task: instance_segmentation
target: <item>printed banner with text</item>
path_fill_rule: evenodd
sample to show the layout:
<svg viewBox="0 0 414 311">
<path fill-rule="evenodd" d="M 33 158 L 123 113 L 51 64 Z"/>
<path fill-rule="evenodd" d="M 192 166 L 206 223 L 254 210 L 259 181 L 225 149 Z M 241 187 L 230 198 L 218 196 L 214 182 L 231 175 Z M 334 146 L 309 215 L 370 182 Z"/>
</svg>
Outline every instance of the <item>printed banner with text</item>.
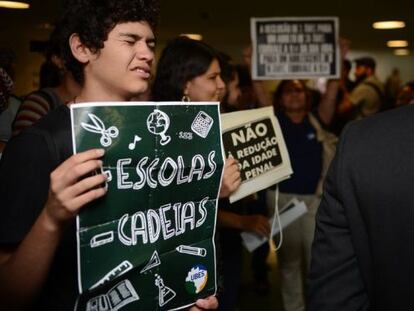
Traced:
<svg viewBox="0 0 414 311">
<path fill-rule="evenodd" d="M 77 219 L 78 261 L 78 280 L 80 295 L 75 309 L 89 311 L 126 310 L 176 310 L 191 305 L 199 298 L 214 294 L 216 290 L 216 261 L 214 239 L 218 196 L 223 166 L 219 111 L 218 103 L 184 103 L 180 102 L 160 103 L 113 103 L 76 104 L 71 106 L 72 131 L 74 152 L 78 153 L 93 148 L 105 148 L 106 152 L 103 158 L 103 170 L 107 177 L 108 192 L 104 197 L 83 208 Z"/>
<path fill-rule="evenodd" d="M 339 23 L 337 17 L 275 17 L 271 18 L 251 18 L 251 34 L 253 50 L 252 53 L 252 71 L 253 79 L 309 79 L 322 77 L 327 78 L 339 78 L 340 74 L 340 58 L 338 33 Z"/>
<path fill-rule="evenodd" d="M 239 161 L 241 169 L 241 185 L 230 197 L 231 203 L 258 191 L 262 190 L 290 177 L 292 170 L 289 157 L 280 127 L 271 107 L 247 110 L 223 114 L 221 116 L 223 131 L 223 141 L 226 157 L 231 156 Z"/>
</svg>

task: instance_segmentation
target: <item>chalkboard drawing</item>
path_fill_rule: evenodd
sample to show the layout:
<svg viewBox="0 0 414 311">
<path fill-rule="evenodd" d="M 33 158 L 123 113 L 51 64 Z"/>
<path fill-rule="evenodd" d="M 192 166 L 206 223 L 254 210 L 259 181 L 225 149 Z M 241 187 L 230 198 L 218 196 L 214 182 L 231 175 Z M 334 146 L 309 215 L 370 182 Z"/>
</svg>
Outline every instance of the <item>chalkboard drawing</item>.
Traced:
<svg viewBox="0 0 414 311">
<path fill-rule="evenodd" d="M 105 170 L 107 171 L 103 171 L 103 172 L 106 176 L 107 177 L 106 182 L 110 182 L 111 181 L 113 177 L 112 176 L 112 172 L 109 170 Z"/>
<path fill-rule="evenodd" d="M 84 129 L 90 132 L 95 133 L 101 134 L 100 142 L 103 147 L 107 147 L 111 145 L 112 143 L 112 138 L 114 138 L 118 137 L 119 133 L 118 127 L 112 126 L 107 129 L 106 128 L 102 120 L 100 119 L 95 115 L 91 113 L 88 113 L 88 115 L 93 124 L 90 124 L 82 122 L 81 125 Z"/>
<path fill-rule="evenodd" d="M 137 135 L 134 136 L 134 141 L 129 144 L 128 146 L 129 150 L 134 150 L 136 147 L 137 142 L 141 141 L 143 139 Z"/>
<path fill-rule="evenodd" d="M 94 236 L 91 238 L 90 243 L 91 248 L 93 248 L 107 244 L 113 242 L 114 238 L 113 230 L 108 232 L 105 232 Z"/>
<path fill-rule="evenodd" d="M 211 118 L 208 114 L 203 111 L 200 111 L 195 118 L 191 126 L 192 131 L 198 135 L 203 138 L 206 138 L 213 124 L 213 118 Z"/>
<path fill-rule="evenodd" d="M 105 295 L 101 295 L 90 299 L 87 303 L 86 310 L 89 311 L 110 311 L 111 309 L 110 305 L 109 304 L 109 298 Z"/>
<path fill-rule="evenodd" d="M 204 257 L 206 256 L 207 252 L 205 248 L 191 247 L 193 246 L 183 245 L 178 245 L 180 246 L 176 247 L 176 250 L 180 253 L 197 256 Z"/>
<path fill-rule="evenodd" d="M 132 264 L 129 261 L 125 260 L 109 272 L 100 280 L 89 289 L 93 289 L 116 278 L 125 273 L 133 268 Z"/>
<path fill-rule="evenodd" d="M 159 306 L 161 307 L 163 306 L 173 299 L 176 295 L 176 293 L 170 288 L 165 286 L 162 278 L 157 274 L 155 275 L 156 277 L 155 284 L 159 289 Z"/>
<path fill-rule="evenodd" d="M 157 251 L 154 251 L 154 252 L 151 257 L 149 261 L 146 266 L 142 269 L 140 273 L 143 273 L 161 264 L 161 262 Z"/>
<path fill-rule="evenodd" d="M 134 288 L 129 280 L 123 280 L 109 290 L 106 294 L 95 297 L 89 300 L 87 304 L 86 311 L 116 311 L 120 309 L 124 306 L 132 302 L 140 299 Z"/>
<path fill-rule="evenodd" d="M 169 143 L 171 139 L 172 138 L 164 133 L 166 133 L 168 129 L 170 124 L 170 120 L 167 114 L 160 110 L 156 109 L 154 109 L 154 111 L 148 116 L 147 121 L 147 127 L 149 132 L 155 135 L 157 135 L 161 136 L 160 144 L 165 145 Z"/>
</svg>

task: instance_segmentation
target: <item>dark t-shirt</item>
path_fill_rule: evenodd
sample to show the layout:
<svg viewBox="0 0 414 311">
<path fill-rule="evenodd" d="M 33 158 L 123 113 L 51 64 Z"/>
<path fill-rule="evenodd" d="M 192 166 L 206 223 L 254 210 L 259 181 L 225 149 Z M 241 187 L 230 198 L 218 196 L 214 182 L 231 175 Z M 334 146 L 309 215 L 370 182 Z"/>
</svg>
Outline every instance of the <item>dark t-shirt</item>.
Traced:
<svg viewBox="0 0 414 311">
<path fill-rule="evenodd" d="M 63 105 L 50 113 L 38 123 L 20 134 L 10 141 L 4 153 L 0 163 L 0 196 L 1 200 L 0 213 L 0 246 L 11 246 L 19 244 L 27 234 L 47 201 L 50 177 L 50 173 L 61 163 L 72 154 L 72 148 L 70 128 L 70 115 L 68 107 Z M 76 251 L 75 220 L 66 230 L 56 253 L 48 277 L 37 301 L 30 309 L 35 310 L 73 310 L 77 294 L 77 274 Z"/>
<path fill-rule="evenodd" d="M 316 190 L 321 174 L 322 168 L 322 144 L 317 140 L 316 131 L 311 124 L 307 116 L 300 124 L 294 123 L 283 113 L 279 113 L 277 116 L 281 127 L 288 151 L 293 171 L 291 178 L 279 184 L 279 190 L 285 193 L 308 194 L 314 194 Z"/>
</svg>

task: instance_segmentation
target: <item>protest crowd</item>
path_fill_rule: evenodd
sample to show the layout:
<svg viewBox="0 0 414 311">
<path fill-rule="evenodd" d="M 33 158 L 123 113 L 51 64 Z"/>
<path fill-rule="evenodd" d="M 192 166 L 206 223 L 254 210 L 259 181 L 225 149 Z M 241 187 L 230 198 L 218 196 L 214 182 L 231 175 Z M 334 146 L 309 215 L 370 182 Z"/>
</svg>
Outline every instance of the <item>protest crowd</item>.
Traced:
<svg viewBox="0 0 414 311">
<path fill-rule="evenodd" d="M 228 151 L 223 129 L 224 156 L 217 198 L 206 196 L 202 199 L 151 208 L 147 214 L 124 214 L 117 228 L 119 239 L 129 246 L 144 243 L 157 243 L 208 225 L 207 214 L 209 200 L 217 200 L 213 241 L 215 248 L 216 290 L 181 307 L 192 311 L 205 310 L 239 311 L 257 308 L 263 300 L 269 305 L 262 310 L 305 311 L 310 310 L 408 310 L 414 272 L 410 246 L 402 243 L 413 237 L 413 203 L 409 191 L 414 140 L 410 128 L 414 99 L 414 80 L 403 82 L 396 67 L 385 82 L 378 77 L 379 62 L 370 54 L 350 59 L 352 38 L 334 37 L 332 50 L 326 47 L 308 59 L 292 48 L 290 52 L 304 62 L 303 68 L 325 72 L 316 78 L 283 73 L 283 49 L 264 47 L 253 41 L 240 52 L 240 62 L 223 52 L 221 47 L 183 36 L 171 37 L 163 47 L 156 46 L 158 21 L 163 9 L 156 0 L 67 0 L 62 16 L 58 20 L 43 51 L 44 61 L 39 69 L 39 86 L 25 94 L 15 94 L 15 53 L 0 51 L 0 258 L 0 310 L 77 310 L 78 286 L 76 224 L 78 214 L 90 204 L 106 196 L 108 189 L 102 186 L 110 178 L 101 170 L 106 151 L 101 148 L 75 153 L 72 144 L 70 106 L 85 102 L 178 102 L 182 105 L 218 101 L 221 116 L 253 115 L 258 109 L 268 108 L 284 139 L 267 137 L 269 128 L 260 123 L 254 128 L 251 120 L 240 125 L 241 130 L 232 136 L 234 144 L 243 146 L 235 153 Z M 132 158 L 122 158 L 114 167 L 118 188 L 138 192 L 146 189 L 213 180 L 220 170 L 220 155 L 212 150 L 207 156 L 195 155 L 185 161 L 181 155 L 166 156 L 161 152 L 152 159 L 145 157 L 129 171 Z M 281 181 L 266 184 L 233 201 L 232 197 L 246 182 L 276 169 L 273 158 L 283 156 L 282 143 L 286 151 L 292 173 Z M 278 32 L 286 31 L 287 23 L 263 26 L 270 43 L 280 39 Z M 323 23 L 315 28 L 308 21 L 303 29 L 305 41 L 308 32 L 333 33 L 330 24 Z M 321 60 L 329 53 L 335 53 L 330 69 L 337 65 L 333 75 L 326 72 Z M 118 307 L 102 305 L 87 304 L 86 310 L 118 310 Z M 170 289 L 158 274 L 154 284 L 167 295 Z M 248 248 L 245 233 L 262 241 L 252 249 Z M 261 69 L 256 52 L 261 51 L 269 65 Z M 192 140 L 194 131 L 179 134 L 182 140 Z M 145 236 L 137 237 L 144 229 L 138 225 L 143 218 L 146 224 Z M 187 248 L 205 257 L 204 249 Z M 301 25 L 289 27 L 289 31 L 300 32 Z M 293 218 L 288 221 L 282 215 L 289 210 Z M 169 209 L 175 210 L 172 217 L 164 218 Z M 275 221 L 279 221 L 279 230 L 274 234 Z M 305 210 L 295 216 L 301 203 Z M 154 199 L 148 190 L 148 203 Z M 129 283 L 123 283 L 133 296 Z M 265 79 L 274 82 L 271 89 Z M 315 35 L 315 43 L 323 39 Z M 270 75 L 262 80 L 259 75 Z"/>
</svg>

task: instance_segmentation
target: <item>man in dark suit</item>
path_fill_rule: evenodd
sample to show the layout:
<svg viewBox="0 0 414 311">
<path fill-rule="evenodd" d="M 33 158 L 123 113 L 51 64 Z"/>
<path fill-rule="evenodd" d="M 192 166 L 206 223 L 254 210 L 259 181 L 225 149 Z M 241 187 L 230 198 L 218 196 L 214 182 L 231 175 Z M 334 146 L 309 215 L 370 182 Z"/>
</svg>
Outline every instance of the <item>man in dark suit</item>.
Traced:
<svg viewBox="0 0 414 311">
<path fill-rule="evenodd" d="M 323 198 L 317 214 L 317 223 L 312 253 L 309 290 L 308 311 L 384 310 L 391 311 L 414 309 L 414 112 L 414 106 L 407 106 L 402 108 L 380 114 L 352 124 L 344 132 L 326 180 Z"/>
</svg>

